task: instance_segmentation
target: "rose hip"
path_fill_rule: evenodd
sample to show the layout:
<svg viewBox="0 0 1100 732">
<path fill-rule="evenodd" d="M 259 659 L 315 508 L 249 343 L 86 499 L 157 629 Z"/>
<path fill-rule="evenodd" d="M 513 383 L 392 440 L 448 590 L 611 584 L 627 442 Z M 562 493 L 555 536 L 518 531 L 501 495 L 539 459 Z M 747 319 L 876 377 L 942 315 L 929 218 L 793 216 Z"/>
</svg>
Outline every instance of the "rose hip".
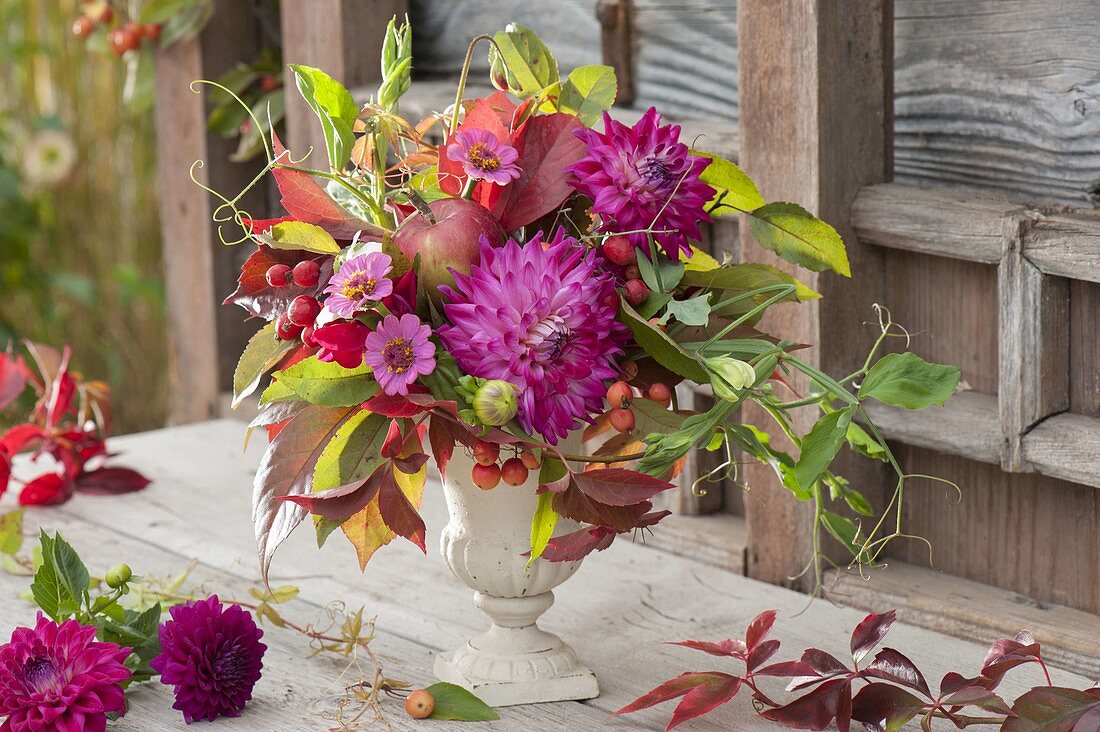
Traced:
<svg viewBox="0 0 1100 732">
<path fill-rule="evenodd" d="M 501 470 L 495 463 L 490 465 L 476 464 L 474 465 L 471 472 L 471 477 L 475 485 L 484 490 L 491 490 L 499 484 L 501 477 Z"/>
<path fill-rule="evenodd" d="M 417 719 L 423 719 L 429 717 L 434 710 L 434 697 L 425 688 L 411 692 L 405 701 L 405 711 L 411 717 Z"/>
<path fill-rule="evenodd" d="M 295 298 L 291 303 L 288 309 L 287 315 L 290 321 L 296 325 L 304 327 L 313 324 L 321 310 L 321 305 L 316 298 L 306 295 L 302 295 Z"/>
<path fill-rule="evenodd" d="M 85 38 L 89 36 L 94 29 L 95 24 L 92 19 L 85 16 L 82 16 L 75 20 L 72 27 L 72 31 L 74 35 L 80 38 Z"/>
<path fill-rule="evenodd" d="M 624 271 L 624 278 L 629 281 L 634 280 L 638 280 L 642 277 L 639 268 L 635 265 L 629 265 Z"/>
<path fill-rule="evenodd" d="M 624 381 L 617 381 L 609 387 L 606 395 L 607 401 L 611 406 L 620 408 L 628 406 L 631 402 L 633 398 L 633 392 L 630 386 Z"/>
<path fill-rule="evenodd" d="M 603 251 L 608 260 L 619 265 L 628 265 L 633 264 L 636 260 L 636 251 L 634 246 L 626 236 L 617 235 L 608 237 L 603 244 Z"/>
<path fill-rule="evenodd" d="M 142 34 L 152 42 L 158 41 L 162 30 L 162 24 L 152 23 L 150 24 L 146 24 L 141 27 Z"/>
<path fill-rule="evenodd" d="M 312 287 L 316 285 L 319 279 L 320 271 L 320 266 L 315 260 L 305 260 L 296 264 L 292 271 L 293 282 L 300 287 Z"/>
<path fill-rule="evenodd" d="M 291 268 L 285 264 L 274 264 L 266 270 L 265 278 L 270 286 L 278 288 L 286 286 L 290 282 Z"/>
<path fill-rule="evenodd" d="M 275 331 L 278 338 L 285 341 L 293 340 L 299 337 L 303 330 L 302 326 L 293 323 L 289 320 L 288 315 L 284 313 L 277 318 Z"/>
<path fill-rule="evenodd" d="M 483 440 L 475 440 L 472 449 L 474 460 L 479 464 L 484 466 L 493 465 L 496 463 L 499 457 L 499 445 Z"/>
<path fill-rule="evenodd" d="M 523 484 L 528 478 L 529 470 L 520 458 L 513 457 L 504 462 L 500 471 L 501 477 L 506 484 L 513 486 L 518 486 Z"/>
<path fill-rule="evenodd" d="M 647 391 L 646 395 L 648 399 L 666 407 L 671 404 L 671 390 L 666 384 L 658 382 L 651 385 Z"/>
<path fill-rule="evenodd" d="M 318 345 L 316 341 L 313 337 L 316 328 L 312 325 L 305 326 L 301 334 L 302 344 L 309 348 L 316 348 Z"/>
<path fill-rule="evenodd" d="M 649 290 L 642 280 L 638 279 L 627 280 L 625 287 L 625 297 L 628 303 L 633 306 L 637 306 L 646 300 L 649 294 Z"/>
<path fill-rule="evenodd" d="M 531 470 L 537 469 L 541 467 L 541 463 L 538 457 L 528 448 L 523 448 L 520 453 L 520 458 L 525 467 Z"/>
<path fill-rule="evenodd" d="M 609 414 L 609 420 L 612 426 L 620 432 L 625 433 L 632 431 L 634 429 L 636 421 L 633 412 L 625 408 L 613 408 Z"/>
</svg>

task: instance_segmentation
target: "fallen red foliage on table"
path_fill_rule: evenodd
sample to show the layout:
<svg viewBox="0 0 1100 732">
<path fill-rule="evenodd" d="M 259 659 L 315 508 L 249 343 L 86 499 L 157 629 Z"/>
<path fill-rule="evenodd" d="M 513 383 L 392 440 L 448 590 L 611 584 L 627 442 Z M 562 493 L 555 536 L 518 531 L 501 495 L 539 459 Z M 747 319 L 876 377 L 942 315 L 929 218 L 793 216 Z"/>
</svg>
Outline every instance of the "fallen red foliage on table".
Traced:
<svg viewBox="0 0 1100 732">
<path fill-rule="evenodd" d="M 48 454 L 56 463 L 56 468 L 42 473 L 24 484 L 19 495 L 19 503 L 25 505 L 46 505 L 64 503 L 76 492 L 100 495 L 113 495 L 137 491 L 149 484 L 149 480 L 137 471 L 121 467 L 106 467 L 102 464 L 110 457 L 106 447 L 110 418 L 110 388 L 101 381 L 84 381 L 80 375 L 70 370 L 71 351 L 67 345 L 61 353 L 50 347 L 28 342 L 26 347 L 36 368 L 31 368 L 23 356 L 10 352 L 0 352 L 0 410 L 19 398 L 29 385 L 37 393 L 37 400 L 26 422 L 15 425 L 0 436 L 0 497 L 12 480 L 12 459 L 19 451 L 33 451 L 32 461 Z"/>
<path fill-rule="evenodd" d="M 743 688 L 751 689 L 755 710 L 764 718 L 794 729 L 823 730 L 834 722 L 839 732 L 849 732 L 853 722 L 872 732 L 893 732 L 919 716 L 922 730 L 931 730 L 933 720 L 942 719 L 961 729 L 971 725 L 999 725 L 1001 732 L 1100 732 L 1100 686 L 1085 690 L 1053 686 L 1038 644 L 1032 634 L 1024 630 L 1013 639 L 999 639 L 991 647 L 978 675 L 969 678 L 951 671 L 942 678 L 938 692 L 933 693 L 919 669 L 909 658 L 893 648 L 883 648 L 865 665 L 860 665 L 883 640 L 895 619 L 895 611 L 868 615 L 854 630 L 850 640 L 851 667 L 820 648 L 805 649 L 800 660 L 766 664 L 779 651 L 780 641 L 767 638 L 775 621 L 776 611 L 765 611 L 749 624 L 744 640 L 728 639 L 716 642 L 686 640 L 673 644 L 740 661 L 746 666 L 741 676 L 717 671 L 687 673 L 666 682 L 614 713 L 619 715 L 638 711 L 682 696 L 666 729 L 703 715 L 730 701 Z M 1010 706 L 994 691 L 1011 668 L 1032 663 L 1040 665 L 1047 684 L 1032 688 Z M 759 686 L 764 678 L 789 679 L 786 692 L 805 692 L 786 703 L 774 701 Z M 855 694 L 855 683 L 863 684 Z"/>
</svg>

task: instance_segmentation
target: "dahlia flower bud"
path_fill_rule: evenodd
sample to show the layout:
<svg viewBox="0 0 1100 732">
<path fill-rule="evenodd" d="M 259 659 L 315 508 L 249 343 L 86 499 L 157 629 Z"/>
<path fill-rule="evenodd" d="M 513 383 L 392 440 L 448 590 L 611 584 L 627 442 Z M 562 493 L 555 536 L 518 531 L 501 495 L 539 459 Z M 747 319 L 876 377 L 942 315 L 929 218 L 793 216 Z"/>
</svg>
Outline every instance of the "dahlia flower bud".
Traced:
<svg viewBox="0 0 1100 732">
<path fill-rule="evenodd" d="M 132 575 L 132 570 L 128 565 L 123 563 L 116 566 L 108 571 L 104 579 L 109 588 L 119 588 L 131 579 Z"/>
<path fill-rule="evenodd" d="M 503 380 L 495 379 L 487 381 L 478 388 L 472 400 L 472 407 L 478 419 L 484 424 L 494 426 L 502 426 L 514 418 L 518 410 L 517 391 L 515 385 Z"/>
<path fill-rule="evenodd" d="M 753 367 L 744 361 L 725 356 L 706 359 L 706 364 L 711 376 L 711 383 L 715 393 L 719 398 L 730 401 L 738 401 L 740 397 L 739 392 L 755 383 L 756 379 L 756 373 Z"/>
</svg>

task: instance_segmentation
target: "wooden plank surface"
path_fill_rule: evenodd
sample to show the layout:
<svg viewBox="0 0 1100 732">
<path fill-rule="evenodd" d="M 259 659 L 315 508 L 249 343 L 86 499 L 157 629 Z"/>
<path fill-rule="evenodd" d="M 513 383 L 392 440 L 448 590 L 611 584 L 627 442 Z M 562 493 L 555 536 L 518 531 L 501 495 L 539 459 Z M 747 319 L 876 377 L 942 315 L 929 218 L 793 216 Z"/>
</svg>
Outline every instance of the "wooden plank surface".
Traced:
<svg viewBox="0 0 1100 732">
<path fill-rule="evenodd" d="M 962 392 L 953 396 L 946 406 L 925 409 L 915 418 L 911 411 L 874 402 L 865 403 L 865 408 L 875 424 L 887 438 L 907 444 L 958 455 L 992 464 L 999 464 L 1003 440 L 999 426 L 997 397 L 975 392 Z"/>
<path fill-rule="evenodd" d="M 662 709 L 612 723 L 604 715 L 658 682 L 684 670 L 713 666 L 704 657 L 659 643 L 686 637 L 719 638 L 740 634 L 748 620 L 759 611 L 773 607 L 781 611 L 777 632 L 785 641 L 784 659 L 813 644 L 843 656 L 848 634 L 863 613 L 817 601 L 807 608 L 805 596 L 623 540 L 607 551 L 590 559 L 579 573 L 557 591 L 558 603 L 545 615 L 545 627 L 569 640 L 600 677 L 603 693 L 596 701 L 502 709 L 503 721 L 492 728 L 505 731 L 563 729 L 663 729 L 671 711 Z M 59 508 L 30 510 L 27 530 L 60 530 L 96 569 L 126 559 L 138 573 L 169 577 L 193 558 L 199 562 L 194 579 L 210 589 L 241 597 L 258 578 L 249 512 L 251 477 L 263 448 L 261 436 L 241 455 L 242 424 L 225 420 L 120 438 L 112 444 L 126 463 L 147 472 L 155 482 L 141 493 L 110 499 L 80 497 Z M 471 591 L 450 575 L 434 547 L 425 558 L 407 542 L 384 549 L 361 575 L 351 549 L 336 538 L 321 551 L 305 530 L 292 537 L 275 558 L 272 584 L 295 583 L 302 595 L 284 607 L 287 615 L 307 621 L 327 602 L 340 599 L 378 615 L 376 648 L 392 675 L 419 683 L 428 682 L 433 652 L 455 646 L 487 622 L 471 603 Z M 256 698 L 233 728 L 248 732 L 328 728 L 316 713 L 332 706 L 341 666 L 325 659 L 308 659 L 306 646 L 294 633 L 267 629 L 266 642 L 272 647 Z M 978 669 L 985 652 L 983 646 L 902 625 L 891 632 L 890 645 L 912 649 L 921 667 L 935 678 L 950 668 Z M 133 713 L 112 728 L 122 730 L 182 730 L 187 727 L 169 707 L 167 688 L 150 684 L 136 692 Z M 690 728 L 697 730 L 773 730 L 755 717 L 747 703 L 735 703 Z M 428 484 L 424 511 L 430 534 L 435 536 L 447 518 L 438 482 Z M 20 600 L 0 603 L 0 636 L 33 617 L 32 607 Z M 0 586 L 8 599 L 25 586 L 25 579 L 0 574 Z M 386 707 L 395 729 L 420 729 L 391 703 Z M 1057 674 L 1066 683 L 1085 684 L 1080 676 Z M 1013 680 L 1004 689 L 1011 696 L 1025 687 Z"/>
<path fill-rule="evenodd" d="M 1038 471 L 1050 476 L 1094 487 L 1100 487 L 1100 418 L 1071 414 L 1060 414 L 1049 418 L 1034 427 L 1023 439 L 1022 454 L 1024 460 Z"/>
</svg>

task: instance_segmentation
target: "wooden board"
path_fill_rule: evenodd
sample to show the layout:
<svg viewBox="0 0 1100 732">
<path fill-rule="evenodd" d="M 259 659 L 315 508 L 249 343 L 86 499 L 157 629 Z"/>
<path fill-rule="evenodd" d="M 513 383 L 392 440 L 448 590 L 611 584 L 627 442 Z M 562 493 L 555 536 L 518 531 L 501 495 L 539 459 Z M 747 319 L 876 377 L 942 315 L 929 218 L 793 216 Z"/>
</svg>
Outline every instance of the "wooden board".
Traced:
<svg viewBox="0 0 1100 732">
<path fill-rule="evenodd" d="M 688 637 L 717 639 L 740 634 L 751 616 L 770 607 L 781 612 L 776 634 L 784 640 L 783 659 L 813 644 L 843 657 L 850 631 L 864 613 L 818 601 L 807 607 L 805 596 L 622 540 L 606 552 L 590 558 L 580 572 L 557 591 L 558 603 L 545 615 L 545 627 L 571 641 L 600 678 L 603 694 L 586 704 L 569 703 L 504 709 L 497 730 L 597 729 L 609 724 L 605 715 L 659 682 L 684 670 L 715 666 L 704 657 L 660 642 Z M 61 507 L 29 511 L 27 532 L 60 530 L 97 570 L 125 558 L 137 572 L 153 576 L 171 576 L 193 558 L 199 562 L 194 579 L 209 589 L 240 597 L 258 580 L 249 510 L 251 477 L 264 446 L 259 436 L 243 456 L 239 448 L 244 426 L 227 420 L 121 438 L 113 444 L 127 463 L 148 473 L 155 482 L 141 493 L 110 499 L 80 497 Z M 284 607 L 288 616 L 308 621 L 329 601 L 340 599 L 378 615 L 376 648 L 391 674 L 421 684 L 428 682 L 433 652 L 453 647 L 487 622 L 471 602 L 471 591 L 451 576 L 434 547 L 426 558 L 406 542 L 384 549 L 361 575 L 351 549 L 337 537 L 319 552 L 307 530 L 293 536 L 276 557 L 271 584 L 295 583 L 302 595 Z M 333 704 L 332 688 L 340 686 L 340 664 L 312 657 L 298 636 L 269 627 L 264 640 L 271 646 L 255 700 L 232 726 L 244 732 L 325 729 L 330 725 L 315 715 Z M 890 644 L 911 651 L 922 668 L 933 678 L 952 668 L 978 669 L 985 647 L 901 624 L 891 632 Z M 111 728 L 122 730 L 182 730 L 187 727 L 170 707 L 166 688 L 151 684 L 136 691 L 132 713 Z M 696 730 L 767 730 L 775 727 L 756 719 L 747 700 L 740 700 L 692 726 Z M 436 535 L 446 518 L 439 484 L 431 481 L 423 509 L 431 536 Z M 32 618 L 32 607 L 19 600 L 0 603 L 0 636 Z M 658 709 L 613 724 L 624 729 L 663 730 L 672 710 Z M 385 708 L 396 730 L 422 729 L 389 702 Z M 26 582 L 0 573 L 0 592 L 10 599 Z M 1003 686 L 1009 697 L 1025 689 L 1023 674 Z M 1058 682 L 1083 686 L 1086 679 L 1056 670 Z M 440 725 L 442 729 L 466 729 L 465 724 Z"/>
</svg>

